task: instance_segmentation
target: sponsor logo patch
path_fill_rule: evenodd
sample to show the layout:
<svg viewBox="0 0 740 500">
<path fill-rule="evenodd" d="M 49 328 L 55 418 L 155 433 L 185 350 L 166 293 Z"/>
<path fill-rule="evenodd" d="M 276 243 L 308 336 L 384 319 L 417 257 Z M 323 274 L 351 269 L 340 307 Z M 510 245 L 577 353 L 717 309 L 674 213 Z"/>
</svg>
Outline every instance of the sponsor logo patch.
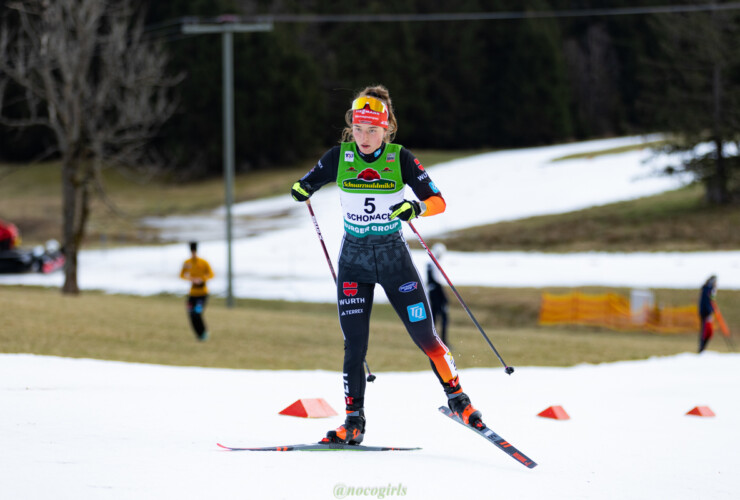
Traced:
<svg viewBox="0 0 740 500">
<path fill-rule="evenodd" d="M 363 297 L 357 297 L 359 298 L 340 299 L 339 301 L 339 305 L 349 305 L 364 304 L 365 302 L 365 298 Z"/>
<path fill-rule="evenodd" d="M 381 221 L 386 221 L 390 220 L 390 214 L 386 213 L 380 214 L 374 214 L 370 215 L 366 214 L 357 214 L 349 212 L 345 213 L 345 218 L 350 221 L 362 222 Z"/>
<path fill-rule="evenodd" d="M 371 181 L 380 180 L 381 178 L 380 174 L 376 170 L 372 168 L 366 168 L 358 174 L 357 178 L 362 180 Z"/>
<path fill-rule="evenodd" d="M 354 297 L 358 292 L 357 285 L 358 287 L 357 282 L 343 282 L 343 291 L 344 295 L 350 297 Z"/>
<path fill-rule="evenodd" d="M 369 189 L 385 191 L 394 191 L 396 187 L 396 182 L 391 180 L 373 181 L 367 181 L 355 179 L 350 180 L 344 180 L 342 183 L 342 187 L 348 190 L 357 189 Z"/>
<path fill-rule="evenodd" d="M 433 181 L 429 183 L 430 188 L 431 188 L 434 193 L 439 193 L 439 189 L 438 189 Z"/>
<path fill-rule="evenodd" d="M 388 153 L 386 157 L 386 161 L 387 163 L 394 162 L 396 158 L 396 154 L 394 153 Z"/>
<path fill-rule="evenodd" d="M 410 322 L 417 322 L 425 320 L 427 317 L 426 311 L 423 302 L 407 306 L 407 311 L 409 318 Z"/>
<path fill-rule="evenodd" d="M 389 234 L 397 231 L 401 229 L 401 223 L 400 219 L 396 219 L 386 224 L 380 224 L 372 223 L 366 226 L 355 225 L 347 220 L 344 220 L 344 227 L 347 232 L 358 237 L 364 237 L 370 234 Z"/>
<path fill-rule="evenodd" d="M 345 151 L 344 156 L 344 161 L 347 162 L 353 162 L 354 160 L 354 152 L 352 151 Z"/>
<path fill-rule="evenodd" d="M 382 179 L 380 174 L 375 170 L 371 168 L 366 168 L 359 173 L 355 179 L 347 179 L 342 182 L 342 187 L 348 190 L 357 189 L 369 189 L 387 191 L 393 191 L 396 187 L 396 182 L 392 180 Z"/>
<path fill-rule="evenodd" d="M 403 293 L 408 293 L 413 291 L 417 289 L 418 287 L 418 282 L 412 281 L 413 282 L 408 282 L 404 284 L 399 287 L 399 291 Z"/>
</svg>

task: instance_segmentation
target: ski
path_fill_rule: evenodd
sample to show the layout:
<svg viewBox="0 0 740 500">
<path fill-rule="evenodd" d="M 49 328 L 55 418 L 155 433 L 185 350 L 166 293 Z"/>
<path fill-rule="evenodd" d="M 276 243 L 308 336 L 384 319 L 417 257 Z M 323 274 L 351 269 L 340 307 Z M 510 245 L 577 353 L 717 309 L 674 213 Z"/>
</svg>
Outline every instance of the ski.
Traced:
<svg viewBox="0 0 740 500">
<path fill-rule="evenodd" d="M 343 443 L 326 443 L 298 444 L 279 446 L 257 447 L 231 447 L 218 443 L 217 444 L 220 448 L 230 451 L 353 451 L 357 452 L 370 451 L 408 451 L 419 450 L 422 448 L 414 447 L 367 446 L 345 444 Z"/>
<path fill-rule="evenodd" d="M 459 416 L 446 407 L 442 406 L 438 410 L 446 416 L 480 435 L 495 445 L 509 455 L 530 469 L 536 467 L 537 463 L 533 461 L 504 439 L 489 428 L 485 427 L 481 430 L 475 428 L 465 424 Z"/>
</svg>

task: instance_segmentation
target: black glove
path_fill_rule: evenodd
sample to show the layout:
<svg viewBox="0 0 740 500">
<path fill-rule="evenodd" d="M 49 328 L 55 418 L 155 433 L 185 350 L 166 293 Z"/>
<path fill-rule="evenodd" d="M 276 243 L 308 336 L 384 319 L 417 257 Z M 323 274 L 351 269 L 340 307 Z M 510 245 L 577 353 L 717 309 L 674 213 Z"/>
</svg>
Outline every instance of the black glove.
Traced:
<svg viewBox="0 0 740 500">
<path fill-rule="evenodd" d="M 303 202 L 309 199 L 313 192 L 312 187 L 306 182 L 301 180 L 296 182 L 292 185 L 291 192 L 293 199 L 299 202 Z"/>
<path fill-rule="evenodd" d="M 396 204 L 389 207 L 391 211 L 390 219 L 398 218 L 404 221 L 408 221 L 418 216 L 421 212 L 421 206 L 419 202 L 411 200 L 405 200 Z"/>
</svg>

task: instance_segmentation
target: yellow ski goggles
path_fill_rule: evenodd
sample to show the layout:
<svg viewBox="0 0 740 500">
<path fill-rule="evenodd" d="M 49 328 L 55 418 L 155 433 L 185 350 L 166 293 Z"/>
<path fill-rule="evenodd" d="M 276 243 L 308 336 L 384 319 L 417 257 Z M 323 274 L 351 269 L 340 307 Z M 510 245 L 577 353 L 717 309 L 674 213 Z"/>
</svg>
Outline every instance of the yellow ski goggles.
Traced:
<svg viewBox="0 0 740 500">
<path fill-rule="evenodd" d="M 364 109 L 367 107 L 371 110 L 380 113 L 386 112 L 386 108 L 384 103 L 378 99 L 370 96 L 364 96 L 354 100 L 352 104 L 352 110 L 359 110 Z"/>
<path fill-rule="evenodd" d="M 367 124 L 388 129 L 388 113 L 385 104 L 377 98 L 367 96 L 363 96 L 354 100 L 352 104 L 352 124 Z"/>
</svg>

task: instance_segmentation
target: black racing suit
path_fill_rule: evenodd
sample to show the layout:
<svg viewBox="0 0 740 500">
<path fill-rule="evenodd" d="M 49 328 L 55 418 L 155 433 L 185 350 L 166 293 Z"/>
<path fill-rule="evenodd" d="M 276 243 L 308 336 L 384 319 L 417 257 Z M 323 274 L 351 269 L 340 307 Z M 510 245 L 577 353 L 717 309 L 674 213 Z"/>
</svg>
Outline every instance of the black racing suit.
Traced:
<svg viewBox="0 0 740 500">
<path fill-rule="evenodd" d="M 363 364 L 368 347 L 370 314 L 372 308 L 375 284 L 380 284 L 414 342 L 430 359 L 434 372 L 448 393 L 460 391 L 454 361 L 448 349 L 437 335 L 422 280 L 411 258 L 407 244 L 401 230 L 390 234 L 372 234 L 360 237 L 345 232 L 342 243 L 338 265 L 337 288 L 339 321 L 344 336 L 345 350 L 343 369 L 345 397 L 348 410 L 363 408 L 366 382 Z M 404 184 L 409 186 L 421 201 L 439 193 L 420 163 L 407 149 L 401 149 L 399 157 Z M 322 186 L 336 181 L 339 162 L 340 149 L 338 145 L 325 153 L 318 164 L 300 180 L 309 184 L 312 193 Z M 369 155 L 359 154 L 366 163 L 380 157 L 377 153 Z M 378 151 L 386 147 L 384 143 Z"/>
</svg>

